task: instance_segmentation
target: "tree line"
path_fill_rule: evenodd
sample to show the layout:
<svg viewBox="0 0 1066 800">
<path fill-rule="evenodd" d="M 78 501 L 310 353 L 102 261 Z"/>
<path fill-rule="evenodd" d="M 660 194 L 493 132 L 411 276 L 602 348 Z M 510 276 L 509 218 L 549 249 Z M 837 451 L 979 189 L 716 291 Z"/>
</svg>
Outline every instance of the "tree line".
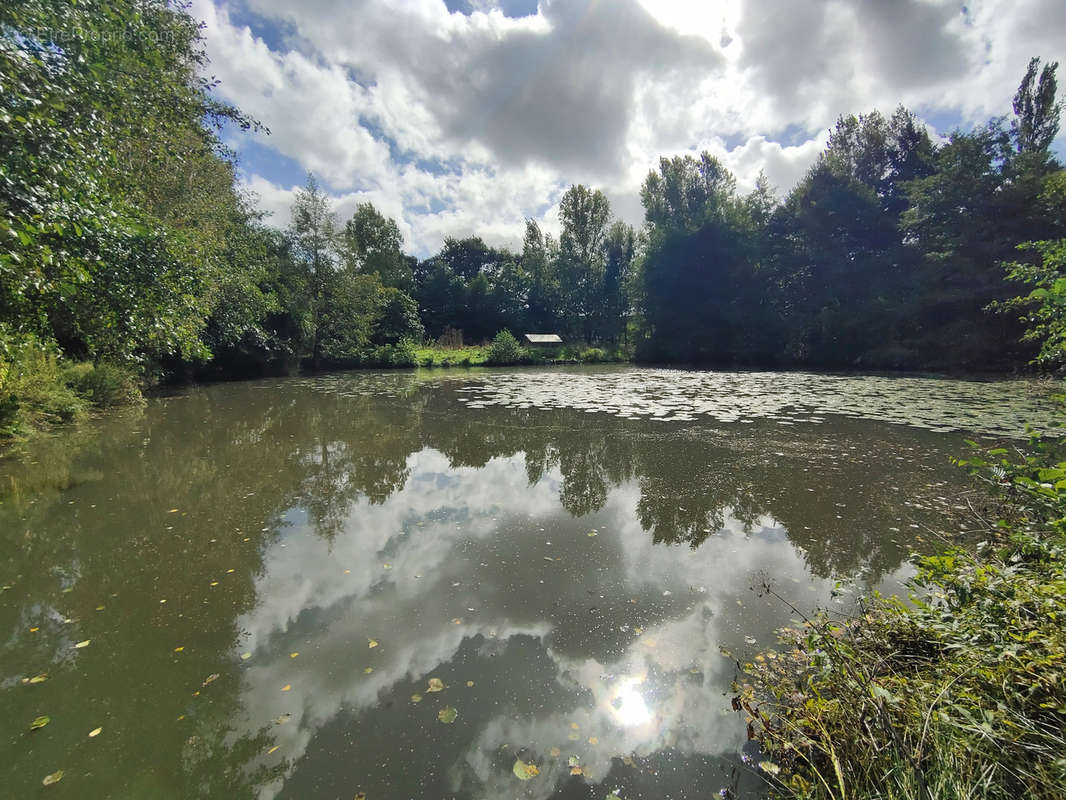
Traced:
<svg viewBox="0 0 1066 800">
<path fill-rule="evenodd" d="M 1008 116 L 937 142 L 909 110 L 842 117 L 814 165 L 781 201 L 763 177 L 752 192 L 741 194 L 725 165 L 707 153 L 662 159 L 641 186 L 645 220 L 638 230 L 615 217 L 602 190 L 572 185 L 560 199 L 558 238 L 528 219 L 520 252 L 488 245 L 478 236 L 446 239 L 439 252 L 424 260 L 407 255 L 397 222 L 365 202 L 342 225 L 313 175 L 297 194 L 287 229 L 271 227 L 235 180 L 235 156 L 223 143 L 222 131 L 263 126 L 213 97 L 200 25 L 181 7 L 159 0 L 20 0 L 0 7 L 0 324 L 0 393 L 7 395 L 27 353 L 133 367 L 145 376 L 232 375 L 310 367 L 413 363 L 412 344 L 422 340 L 485 341 L 498 332 L 551 332 L 647 361 L 847 368 L 1015 369 L 1034 355 L 1023 336 L 1028 310 L 1009 300 L 1023 282 L 1046 263 L 1047 248 L 1017 249 L 1026 242 L 1056 242 L 1066 236 L 1066 180 L 1050 148 L 1060 125 L 1054 65 L 1031 60 Z"/>
</svg>

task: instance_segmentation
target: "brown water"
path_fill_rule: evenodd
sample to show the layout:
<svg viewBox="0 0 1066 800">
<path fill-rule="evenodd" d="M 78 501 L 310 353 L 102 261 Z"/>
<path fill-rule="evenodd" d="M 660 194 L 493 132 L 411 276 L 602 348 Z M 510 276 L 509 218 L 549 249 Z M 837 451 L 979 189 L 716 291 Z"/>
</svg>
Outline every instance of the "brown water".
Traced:
<svg viewBox="0 0 1066 800">
<path fill-rule="evenodd" d="M 1020 421 L 1045 415 L 1047 402 L 1024 384 L 603 368 L 591 369 L 346 374 L 199 387 L 40 441 L 0 465 L 0 731 L 1 797 L 142 798 L 462 798 L 705 798 L 727 787 L 740 797 L 762 792 L 741 719 L 728 708 L 736 661 L 770 646 L 789 612 L 752 590 L 767 580 L 800 606 L 847 609 L 852 592 L 874 587 L 896 592 L 909 573 L 908 553 L 935 546 L 935 531 L 956 534 L 971 485 L 948 461 L 964 451 L 963 435 L 1020 433 Z M 539 769 L 518 780 L 516 759 Z M 59 769 L 63 779 L 45 788 L 41 780 Z"/>
</svg>

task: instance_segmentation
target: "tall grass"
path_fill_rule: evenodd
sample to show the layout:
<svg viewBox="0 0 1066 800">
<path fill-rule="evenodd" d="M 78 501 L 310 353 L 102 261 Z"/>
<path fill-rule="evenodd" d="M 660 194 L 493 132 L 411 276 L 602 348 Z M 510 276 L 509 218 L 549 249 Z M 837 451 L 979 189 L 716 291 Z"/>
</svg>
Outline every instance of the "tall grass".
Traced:
<svg viewBox="0 0 1066 800">
<path fill-rule="evenodd" d="M 951 547 L 939 555 L 919 559 L 912 603 L 877 597 L 847 619 L 821 612 L 784 631 L 785 653 L 763 653 L 748 666 L 733 706 L 749 718 L 749 735 L 759 740 L 766 759 L 759 765 L 779 797 L 805 798 L 922 800 L 965 798 L 1059 800 L 1066 796 L 1066 461 L 1066 448 L 1056 442 L 1034 439 L 1028 452 L 993 451 L 965 462 L 1000 498 L 995 517 L 977 516 L 985 538 L 974 548 Z M 768 585 L 764 591 L 783 599 Z"/>
<path fill-rule="evenodd" d="M 94 409 L 140 402 L 142 397 L 138 380 L 131 370 L 111 364 L 75 363 L 64 360 L 55 345 L 29 334 L 15 334 L 0 327 L 0 439 L 22 438 L 51 426 L 75 422 L 83 418 Z"/>
</svg>

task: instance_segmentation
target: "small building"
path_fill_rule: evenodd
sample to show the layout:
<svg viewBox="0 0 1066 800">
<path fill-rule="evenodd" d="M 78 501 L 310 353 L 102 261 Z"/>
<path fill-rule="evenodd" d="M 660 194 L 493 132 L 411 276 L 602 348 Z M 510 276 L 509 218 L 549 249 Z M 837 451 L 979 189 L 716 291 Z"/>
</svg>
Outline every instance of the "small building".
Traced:
<svg viewBox="0 0 1066 800">
<path fill-rule="evenodd" d="M 562 340 L 560 336 L 556 334 L 536 334 L 528 333 L 523 335 L 523 341 L 525 345 L 536 348 L 553 348 L 562 345 Z"/>
</svg>

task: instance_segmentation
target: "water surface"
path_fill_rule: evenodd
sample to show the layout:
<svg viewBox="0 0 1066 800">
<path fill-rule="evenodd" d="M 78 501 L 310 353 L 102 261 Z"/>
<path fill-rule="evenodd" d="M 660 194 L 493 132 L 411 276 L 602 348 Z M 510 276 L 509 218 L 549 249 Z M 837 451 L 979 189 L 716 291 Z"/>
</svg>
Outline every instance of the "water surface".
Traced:
<svg viewBox="0 0 1066 800">
<path fill-rule="evenodd" d="M 703 798 L 728 788 L 738 796 L 760 795 L 743 723 L 727 702 L 737 662 L 773 645 L 790 613 L 757 592 L 764 580 L 805 609 L 824 604 L 846 612 L 850 594 L 833 591 L 839 580 L 895 592 L 909 573 L 907 555 L 964 531 L 971 486 L 949 462 L 966 435 L 1019 435 L 1023 419 L 1046 419 L 1045 396 L 1019 383 L 607 368 L 589 369 L 345 374 L 200 387 L 35 443 L 21 457 L 0 463 L 0 714 L 4 796 L 102 798 L 426 798 Z M 540 773 L 521 782 L 513 769 L 518 758 Z M 63 780 L 45 789 L 40 781 L 59 769 Z"/>
</svg>

